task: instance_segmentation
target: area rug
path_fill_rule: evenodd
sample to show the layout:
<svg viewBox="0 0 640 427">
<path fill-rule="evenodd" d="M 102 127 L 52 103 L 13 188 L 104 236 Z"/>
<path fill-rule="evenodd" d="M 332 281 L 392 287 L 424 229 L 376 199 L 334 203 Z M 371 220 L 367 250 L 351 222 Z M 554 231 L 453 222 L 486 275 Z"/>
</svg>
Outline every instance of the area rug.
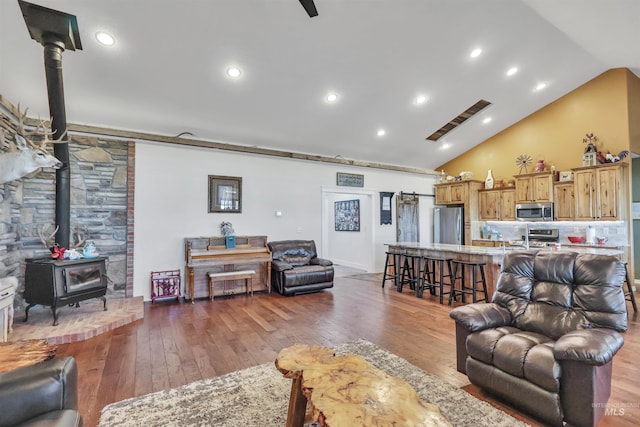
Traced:
<svg viewBox="0 0 640 427">
<path fill-rule="evenodd" d="M 283 377 L 272 362 L 206 380 L 199 381 L 180 387 L 125 400 L 108 405 L 102 410 L 99 427 L 134 426 L 206 426 L 229 427 L 264 426 L 285 426 L 291 381 Z M 387 373 L 402 378 L 414 387 L 421 399 L 435 404 L 454 426 L 514 427 L 527 425 L 435 376 L 423 371 L 405 360 L 365 340 L 336 346 L 336 354 L 353 353 L 359 355 Z"/>
</svg>

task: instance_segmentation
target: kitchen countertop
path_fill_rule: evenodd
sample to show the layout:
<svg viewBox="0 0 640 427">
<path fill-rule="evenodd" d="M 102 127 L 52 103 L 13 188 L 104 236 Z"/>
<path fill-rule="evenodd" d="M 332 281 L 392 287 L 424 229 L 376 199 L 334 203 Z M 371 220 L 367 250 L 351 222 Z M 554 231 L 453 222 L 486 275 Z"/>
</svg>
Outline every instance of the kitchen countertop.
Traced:
<svg viewBox="0 0 640 427">
<path fill-rule="evenodd" d="M 475 255 L 500 256 L 509 251 L 518 250 L 523 250 L 523 247 L 490 247 L 482 246 L 460 245 L 413 242 L 396 242 L 394 243 L 386 243 L 387 246 L 394 247 L 400 247 L 406 249 L 417 249 L 455 252 L 463 254 Z M 584 245 L 584 247 L 577 247 L 573 244 L 572 247 L 562 246 L 558 250 L 554 247 L 540 248 L 530 248 L 530 250 L 569 251 L 581 253 L 599 254 L 617 256 L 623 254 L 623 250 L 612 248 L 603 248 Z"/>
</svg>

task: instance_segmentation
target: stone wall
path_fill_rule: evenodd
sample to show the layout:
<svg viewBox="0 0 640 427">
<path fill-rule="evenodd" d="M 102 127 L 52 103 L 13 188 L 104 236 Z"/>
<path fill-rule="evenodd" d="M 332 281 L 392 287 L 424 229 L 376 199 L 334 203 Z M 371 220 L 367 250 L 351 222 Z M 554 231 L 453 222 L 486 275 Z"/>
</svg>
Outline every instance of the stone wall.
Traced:
<svg viewBox="0 0 640 427">
<path fill-rule="evenodd" d="M 108 297 L 125 297 L 127 288 L 131 289 L 133 285 L 127 283 L 132 276 L 128 270 L 131 264 L 127 262 L 127 244 L 132 245 L 132 219 L 133 195 L 127 179 L 133 175 L 133 163 L 134 143 L 113 139 L 72 135 L 69 147 L 71 175 L 71 245 L 79 235 L 85 239 L 92 239 L 101 255 L 108 257 Z M 49 252 L 37 233 L 47 225 L 53 232 L 55 218 L 55 171 L 51 169 L 43 169 L 21 179 L 0 185 L 0 277 L 11 275 L 19 277 L 20 283 L 19 292 L 24 289 L 24 258 L 47 256 Z M 0 129 L 4 137 L 0 144 L 0 152 L 12 149 L 15 127 L 12 120 L 0 112 Z M 21 296 L 17 295 L 15 308 L 20 309 L 24 306 Z"/>
</svg>

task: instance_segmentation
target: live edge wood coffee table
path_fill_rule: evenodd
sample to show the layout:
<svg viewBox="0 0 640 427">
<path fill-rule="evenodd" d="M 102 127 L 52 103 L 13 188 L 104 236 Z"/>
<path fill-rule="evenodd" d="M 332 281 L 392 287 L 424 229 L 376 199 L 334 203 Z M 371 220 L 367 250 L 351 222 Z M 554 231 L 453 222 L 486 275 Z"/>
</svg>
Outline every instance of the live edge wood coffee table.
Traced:
<svg viewBox="0 0 640 427">
<path fill-rule="evenodd" d="M 288 412 L 287 427 L 303 427 L 308 402 L 311 418 L 323 427 L 388 426 L 452 426 L 435 405 L 421 401 L 412 387 L 405 381 L 387 374 L 357 355 L 351 354 L 336 356 L 333 349 L 320 346 L 296 345 L 280 350 L 275 362 L 277 368 L 284 376 L 293 380 Z"/>
</svg>

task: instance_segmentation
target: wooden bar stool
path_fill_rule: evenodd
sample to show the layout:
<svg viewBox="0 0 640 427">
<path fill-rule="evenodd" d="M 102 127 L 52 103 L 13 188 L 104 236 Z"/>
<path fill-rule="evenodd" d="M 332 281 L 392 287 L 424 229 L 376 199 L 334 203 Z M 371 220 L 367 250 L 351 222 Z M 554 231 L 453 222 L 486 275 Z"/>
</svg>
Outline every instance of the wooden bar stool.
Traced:
<svg viewBox="0 0 640 427">
<path fill-rule="evenodd" d="M 451 305 L 452 301 L 457 301 L 457 295 L 461 295 L 461 302 L 465 302 L 465 295 L 472 295 L 472 302 L 488 302 L 488 296 L 486 288 L 486 281 L 484 269 L 485 263 L 481 262 L 455 260 L 451 261 L 453 267 L 451 292 L 450 292 L 448 304 Z M 464 271 L 468 269 L 471 269 L 471 277 L 467 276 Z M 456 289 L 455 284 L 460 278 L 460 288 Z M 479 299 L 476 294 L 482 293 L 483 297 Z M 470 283 L 467 283 L 466 277 L 470 279 Z M 480 279 L 477 274 L 479 270 Z M 478 286 L 480 283 L 480 289 Z"/>
<path fill-rule="evenodd" d="M 416 297 L 421 298 L 423 297 L 424 290 L 428 288 L 431 295 L 435 295 L 436 285 L 436 259 L 422 256 L 418 260 L 419 263 L 418 268 L 418 279 L 416 291 Z"/>
<path fill-rule="evenodd" d="M 410 255 L 405 253 L 400 256 L 401 271 L 396 286 L 398 292 L 402 292 L 403 285 L 409 285 L 411 290 L 415 290 L 417 286 L 419 274 L 419 256 Z M 418 265 L 418 269 L 416 269 L 416 265 Z"/>
<path fill-rule="evenodd" d="M 626 291 L 622 290 L 624 291 L 625 300 L 629 301 L 633 304 L 632 305 L 634 312 L 638 312 L 638 310 L 637 306 L 633 289 L 633 286 L 629 278 L 628 270 L 627 267 L 627 263 L 625 263 L 625 281 L 627 289 Z"/>
<path fill-rule="evenodd" d="M 444 304 L 444 286 L 449 286 L 449 295 L 454 287 L 455 282 L 452 267 L 452 259 L 448 258 L 432 258 L 437 269 L 438 274 L 437 275 L 437 280 L 436 284 L 439 290 L 439 294 L 440 304 Z M 448 279 L 448 283 L 445 282 L 445 279 Z M 435 270 L 434 273 L 435 276 Z"/>
<path fill-rule="evenodd" d="M 383 275 L 382 288 L 385 286 L 386 280 L 390 279 L 394 279 L 394 287 L 398 282 L 398 277 L 400 272 L 399 267 L 400 262 L 399 261 L 400 255 L 392 252 L 387 251 L 386 254 L 385 266 Z M 392 268 L 392 273 L 388 272 Z"/>
</svg>

